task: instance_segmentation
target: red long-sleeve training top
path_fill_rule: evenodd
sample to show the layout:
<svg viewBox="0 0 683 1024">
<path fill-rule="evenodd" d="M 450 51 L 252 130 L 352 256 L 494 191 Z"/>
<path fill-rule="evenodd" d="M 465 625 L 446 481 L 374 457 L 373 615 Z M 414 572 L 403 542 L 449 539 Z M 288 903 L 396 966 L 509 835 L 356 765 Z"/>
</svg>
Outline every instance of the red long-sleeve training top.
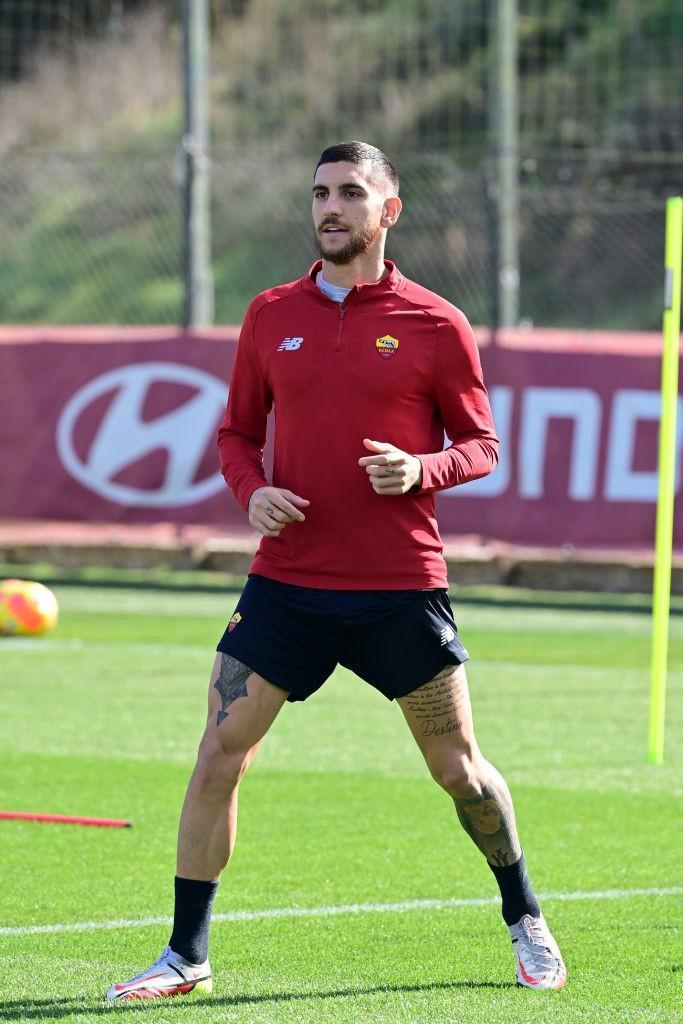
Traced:
<svg viewBox="0 0 683 1024">
<path fill-rule="evenodd" d="M 310 500 L 303 523 L 288 524 L 276 538 L 263 538 L 250 571 L 285 583 L 324 589 L 414 589 L 447 587 L 446 569 L 435 513 L 433 492 L 489 474 L 496 464 L 498 445 L 473 332 L 464 314 L 439 296 L 404 278 L 392 262 L 385 261 L 390 274 L 377 283 L 353 287 L 341 306 L 321 293 L 314 279 L 321 266 L 318 262 L 304 278 L 263 292 L 251 302 L 242 327 L 231 382 L 227 412 L 218 434 L 221 469 L 238 502 L 247 510 L 252 491 L 267 484 L 262 461 L 268 413 L 275 409 L 275 442 L 273 483 Z M 377 495 L 358 459 L 370 454 L 362 443 L 364 437 L 391 444 L 421 458 L 422 488 L 404 495 Z M 453 443 L 444 451 L 444 430 Z"/>
</svg>

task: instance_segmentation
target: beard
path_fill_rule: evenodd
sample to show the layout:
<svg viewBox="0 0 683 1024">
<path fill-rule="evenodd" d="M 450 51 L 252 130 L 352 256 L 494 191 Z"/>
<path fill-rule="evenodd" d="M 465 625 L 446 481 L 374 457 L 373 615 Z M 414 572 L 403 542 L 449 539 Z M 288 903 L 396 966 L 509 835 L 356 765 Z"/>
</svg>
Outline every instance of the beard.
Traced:
<svg viewBox="0 0 683 1024">
<path fill-rule="evenodd" d="M 331 251 L 326 248 L 324 242 L 324 235 L 315 234 L 315 242 L 318 253 L 325 260 L 337 265 L 347 264 L 357 257 L 365 254 L 372 245 L 380 232 L 380 227 L 373 228 L 366 228 L 351 236 L 343 247 Z"/>
</svg>

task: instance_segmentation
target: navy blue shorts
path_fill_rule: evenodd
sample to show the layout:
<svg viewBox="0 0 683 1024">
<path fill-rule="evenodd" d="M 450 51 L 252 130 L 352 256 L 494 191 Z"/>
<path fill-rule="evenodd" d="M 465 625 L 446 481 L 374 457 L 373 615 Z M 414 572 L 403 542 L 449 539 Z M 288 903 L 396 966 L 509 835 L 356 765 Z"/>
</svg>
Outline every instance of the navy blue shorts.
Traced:
<svg viewBox="0 0 683 1024">
<path fill-rule="evenodd" d="M 433 678 L 445 665 L 462 663 L 470 657 L 459 639 L 447 592 L 443 589 L 399 591 L 338 591 L 299 587 L 251 574 L 217 650 L 230 655 L 273 684 L 289 692 L 289 701 L 302 701 L 319 689 L 338 664 L 351 670 L 390 699 L 404 696 Z"/>
</svg>

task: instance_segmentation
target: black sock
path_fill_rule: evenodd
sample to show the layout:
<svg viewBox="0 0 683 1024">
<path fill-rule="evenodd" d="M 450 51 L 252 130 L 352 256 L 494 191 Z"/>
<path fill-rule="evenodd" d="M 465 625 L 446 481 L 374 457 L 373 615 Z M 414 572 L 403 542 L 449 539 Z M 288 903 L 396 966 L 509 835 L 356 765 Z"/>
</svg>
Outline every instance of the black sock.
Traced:
<svg viewBox="0 0 683 1024">
<path fill-rule="evenodd" d="M 193 964 L 201 964 L 207 959 L 210 918 L 214 899 L 218 886 L 218 882 L 187 879 L 175 876 L 175 904 L 173 930 L 169 943 L 171 949 Z"/>
<path fill-rule="evenodd" d="M 501 867 L 488 863 L 497 881 L 502 897 L 502 914 L 506 924 L 511 925 L 516 924 L 526 913 L 537 918 L 540 914 L 540 908 L 527 874 L 523 852 L 519 860 L 513 864 Z"/>
</svg>

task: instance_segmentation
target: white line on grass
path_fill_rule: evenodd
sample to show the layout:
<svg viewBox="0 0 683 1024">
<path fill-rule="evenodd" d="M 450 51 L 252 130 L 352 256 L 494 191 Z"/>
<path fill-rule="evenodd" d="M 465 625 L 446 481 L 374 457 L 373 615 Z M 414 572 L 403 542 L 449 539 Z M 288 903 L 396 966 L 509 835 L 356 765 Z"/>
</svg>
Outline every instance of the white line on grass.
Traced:
<svg viewBox="0 0 683 1024">
<path fill-rule="evenodd" d="M 453 909 L 497 905 L 500 897 L 480 897 L 482 898 L 429 899 L 390 903 L 370 903 L 302 908 L 294 907 L 276 908 L 252 911 L 236 911 L 212 915 L 212 923 L 221 922 L 254 921 L 277 918 L 324 917 L 347 914 L 400 912 Z M 172 918 L 167 916 L 144 918 L 14 927 L 0 927 L 0 936 L 14 936 L 130 928 L 172 924 Z M 658 887 L 542 894 L 538 899 L 550 901 L 609 900 L 627 899 L 633 897 L 658 897 L 683 895 L 683 887 Z"/>
<path fill-rule="evenodd" d="M 51 638 L 37 637 L 3 637 L 0 643 L 0 653 L 27 653 L 52 651 L 65 652 L 77 651 L 81 653 L 96 653 L 100 651 L 115 651 L 126 654 L 133 652 L 164 652 L 194 655 L 201 654 L 210 657 L 213 653 L 208 645 L 135 641 L 127 642 L 92 641 L 75 638 Z"/>
<path fill-rule="evenodd" d="M 0 647 L 0 653 L 20 650 L 22 652 L 37 650 L 42 651 L 48 651 L 58 649 L 82 649 L 83 641 L 76 639 L 46 639 L 41 637 L 19 636 L 3 637 Z"/>
</svg>

